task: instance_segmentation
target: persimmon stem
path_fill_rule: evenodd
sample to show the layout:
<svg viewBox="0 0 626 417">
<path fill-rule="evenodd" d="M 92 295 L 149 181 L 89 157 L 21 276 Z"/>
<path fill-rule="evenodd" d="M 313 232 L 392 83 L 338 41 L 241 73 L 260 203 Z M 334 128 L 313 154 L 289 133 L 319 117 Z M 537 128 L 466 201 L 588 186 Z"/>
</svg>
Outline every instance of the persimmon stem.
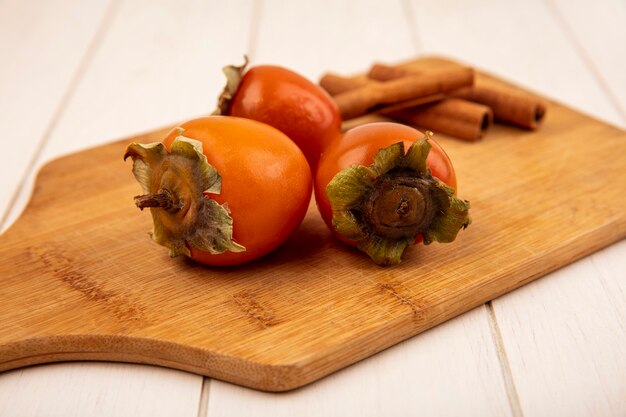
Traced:
<svg viewBox="0 0 626 417">
<path fill-rule="evenodd" d="M 167 190 L 162 189 L 157 193 L 141 195 L 134 197 L 135 204 L 142 210 L 149 207 L 152 208 L 160 208 L 165 210 L 174 212 L 180 210 L 180 205 L 175 202 L 171 193 Z"/>
</svg>

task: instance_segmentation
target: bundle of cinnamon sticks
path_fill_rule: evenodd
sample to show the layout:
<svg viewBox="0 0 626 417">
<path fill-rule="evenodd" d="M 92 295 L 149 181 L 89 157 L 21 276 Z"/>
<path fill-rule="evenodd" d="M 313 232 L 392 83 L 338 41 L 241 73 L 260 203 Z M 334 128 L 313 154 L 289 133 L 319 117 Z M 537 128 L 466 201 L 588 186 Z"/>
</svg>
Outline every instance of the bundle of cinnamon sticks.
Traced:
<svg viewBox="0 0 626 417">
<path fill-rule="evenodd" d="M 324 74 L 319 83 L 334 98 L 345 121 L 369 113 L 378 113 L 409 125 L 445 134 L 469 141 L 475 141 L 483 137 L 495 122 L 532 130 L 538 128 L 546 114 L 546 104 L 539 98 L 490 81 L 488 77 L 476 77 L 474 69 L 435 58 L 428 58 L 393 66 L 375 63 L 365 75 L 346 77 L 331 73 Z"/>
</svg>

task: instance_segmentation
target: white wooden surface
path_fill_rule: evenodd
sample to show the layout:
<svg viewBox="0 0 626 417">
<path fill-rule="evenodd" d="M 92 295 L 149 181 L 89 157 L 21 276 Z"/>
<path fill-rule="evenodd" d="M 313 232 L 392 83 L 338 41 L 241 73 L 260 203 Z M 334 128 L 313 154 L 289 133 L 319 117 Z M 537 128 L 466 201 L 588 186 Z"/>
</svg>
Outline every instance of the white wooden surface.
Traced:
<svg viewBox="0 0 626 417">
<path fill-rule="evenodd" d="M 4 152 L 0 156 L 0 225 L 4 230 L 16 219 L 28 199 L 35 171 L 44 163 L 56 156 L 209 112 L 222 82 L 219 68 L 248 52 L 254 63 L 275 63 L 290 67 L 315 80 L 325 69 L 348 73 L 365 69 L 373 60 L 390 61 L 407 59 L 424 52 L 448 55 L 486 69 L 622 128 L 626 127 L 626 3 L 620 0 L 574 1 L 407 1 L 199 1 L 107 0 L 84 2 L 73 0 L 1 0 L 0 5 L 0 127 Z M 465 415 L 488 416 L 626 416 L 626 245 L 623 241 L 310 386 L 285 394 L 262 393 L 175 370 L 128 364 L 86 363 L 44 365 L 0 374 L 0 416 L 148 415 L 253 416 L 329 415 L 344 416 Z"/>
</svg>

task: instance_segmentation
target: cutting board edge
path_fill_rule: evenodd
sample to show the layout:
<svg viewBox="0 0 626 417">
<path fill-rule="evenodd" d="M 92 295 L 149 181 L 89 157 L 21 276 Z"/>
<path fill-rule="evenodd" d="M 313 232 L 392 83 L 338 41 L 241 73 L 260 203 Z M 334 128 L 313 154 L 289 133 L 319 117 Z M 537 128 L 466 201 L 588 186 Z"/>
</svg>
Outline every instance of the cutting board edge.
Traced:
<svg viewBox="0 0 626 417">
<path fill-rule="evenodd" d="M 473 288 L 468 288 L 453 302 L 462 308 L 452 309 L 447 305 L 441 308 L 445 313 L 427 317 L 424 321 L 415 321 L 410 311 L 369 331 L 326 350 L 320 350 L 295 362 L 268 363 L 224 355 L 198 347 L 188 346 L 165 340 L 125 335 L 88 335 L 42 336 L 0 346 L 0 372 L 40 364 L 67 361 L 106 361 L 148 364 L 181 370 L 269 392 L 282 392 L 300 388 L 360 361 L 473 309 L 569 264 L 626 237 L 626 217 L 621 217 L 619 224 L 609 223 L 581 237 L 595 242 L 591 251 L 586 247 L 562 248 L 537 257 L 543 264 L 536 263 L 536 269 L 523 280 L 515 281 L 509 286 L 484 292 L 490 295 L 468 303 L 462 296 L 475 292 Z M 7 352 L 19 352 L 12 359 Z M 434 304 L 428 310 L 437 310 L 438 305 Z M 502 281 L 494 277 L 494 286 Z M 340 363 L 335 360 L 337 356 L 344 358 Z M 181 360 L 181 358 L 196 358 L 190 361 Z M 381 341 L 375 344 L 372 340 Z M 506 275 L 506 270 L 500 273 Z"/>
<path fill-rule="evenodd" d="M 113 146 L 119 145 L 120 148 L 132 142 L 147 142 L 145 138 L 156 133 L 162 133 L 163 138 L 172 129 L 178 125 L 177 123 L 160 127 L 150 131 L 143 131 L 137 134 L 125 136 L 124 138 L 114 140 L 98 145 L 59 155 L 45 161 L 37 170 L 31 183 L 24 184 L 25 187 L 29 187 L 29 192 L 25 203 L 20 212 L 15 218 L 4 230 L 0 230 L 0 240 L 15 233 L 16 225 L 19 230 L 19 223 L 22 218 L 29 215 L 33 205 L 33 201 L 36 197 L 36 189 L 41 184 L 42 180 L 50 171 L 54 171 L 57 166 L 62 166 L 66 160 L 74 159 L 83 155 L 87 155 L 95 152 L 99 149 L 107 148 Z M 0 219 L 0 225 L 2 220 L 6 220 L 6 216 L 8 216 L 8 210 L 4 219 Z M 120 161 L 123 155 L 120 153 Z"/>
<path fill-rule="evenodd" d="M 93 361 L 148 364 L 189 372 L 265 391 L 278 392 L 292 390 L 320 378 L 309 379 L 304 372 L 307 368 L 296 364 L 265 364 L 247 359 L 228 356 L 205 349 L 157 339 L 125 335 L 87 335 L 75 334 L 59 336 L 43 336 L 25 339 L 10 344 L 0 345 L 0 373 L 25 367 L 51 363 L 79 361 Z"/>
</svg>

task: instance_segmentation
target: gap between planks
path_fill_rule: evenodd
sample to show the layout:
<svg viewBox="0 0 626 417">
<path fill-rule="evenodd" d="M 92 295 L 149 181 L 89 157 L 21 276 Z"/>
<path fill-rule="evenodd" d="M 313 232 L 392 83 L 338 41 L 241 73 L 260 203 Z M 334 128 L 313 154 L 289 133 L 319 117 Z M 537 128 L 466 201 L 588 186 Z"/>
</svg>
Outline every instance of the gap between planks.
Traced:
<svg viewBox="0 0 626 417">
<path fill-rule="evenodd" d="M 507 396 L 511 409 L 512 415 L 515 417 L 523 417 L 523 414 L 519 397 L 512 374 L 512 372 L 496 316 L 491 300 L 485 304 L 491 333 L 498 357 Z"/>
<path fill-rule="evenodd" d="M 252 3 L 252 9 L 250 27 L 250 32 L 248 42 L 248 57 L 250 62 L 254 62 L 257 46 L 257 41 L 260 31 L 261 18 L 265 4 L 265 0 L 257 0 Z"/>
<path fill-rule="evenodd" d="M 417 24 L 411 0 L 402 0 L 402 7 L 405 12 L 406 23 L 407 23 L 412 45 L 417 54 L 423 53 L 423 46 L 419 34 L 417 30 Z"/>
<path fill-rule="evenodd" d="M 49 124 L 44 131 L 42 136 L 35 148 L 33 153 L 12 195 L 8 202 L 6 210 L 0 219 L 0 232 L 4 229 L 12 208 L 16 203 L 21 190 L 25 187 L 30 174 L 36 167 L 36 163 L 56 126 L 82 79 L 107 33 L 109 28 L 119 9 L 119 0 L 110 0 L 96 31 L 77 67 L 76 71 L 71 78 L 67 88 L 54 112 Z"/>
<path fill-rule="evenodd" d="M 201 390 L 198 409 L 198 417 L 208 417 L 208 410 L 209 396 L 211 383 L 211 379 L 207 377 L 203 377 L 201 386 Z"/>
<path fill-rule="evenodd" d="M 546 7 L 556 22 L 561 28 L 566 37 L 569 39 L 574 49 L 588 68 L 595 79 L 600 88 L 621 118 L 624 123 L 626 123 L 626 111 L 622 108 L 618 99 L 612 91 L 607 81 L 597 67 L 585 48 L 580 42 L 574 31 L 558 7 L 553 0 L 544 0 Z"/>
</svg>

